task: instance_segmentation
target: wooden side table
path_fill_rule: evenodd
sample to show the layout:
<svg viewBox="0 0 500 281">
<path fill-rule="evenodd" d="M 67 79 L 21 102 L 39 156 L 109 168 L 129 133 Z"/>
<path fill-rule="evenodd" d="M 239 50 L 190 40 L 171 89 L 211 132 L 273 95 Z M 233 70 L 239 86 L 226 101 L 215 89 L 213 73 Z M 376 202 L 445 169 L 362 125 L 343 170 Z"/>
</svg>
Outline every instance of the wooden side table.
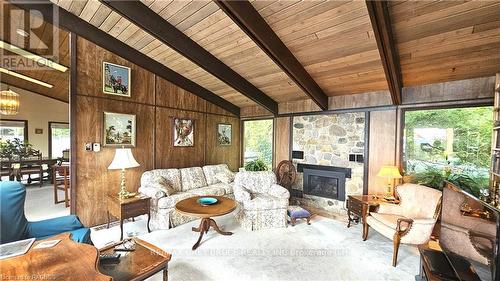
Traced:
<svg viewBox="0 0 500 281">
<path fill-rule="evenodd" d="M 130 218 L 134 218 L 140 215 L 148 214 L 148 219 L 147 224 L 148 232 L 151 232 L 149 224 L 150 222 L 150 198 L 142 195 L 139 198 L 138 196 L 124 199 L 120 199 L 117 195 L 113 194 L 108 194 L 107 199 L 107 217 L 108 219 L 107 228 L 109 228 L 110 220 L 110 216 L 118 218 L 120 222 L 120 226 L 121 232 L 120 240 L 124 239 L 123 238 L 123 220 Z"/>
<path fill-rule="evenodd" d="M 353 221 L 359 224 L 359 221 L 364 222 L 365 219 L 369 211 L 374 211 L 379 207 L 380 199 L 373 198 L 373 195 L 348 195 L 347 207 L 348 223 L 347 227 L 350 227 Z"/>
</svg>

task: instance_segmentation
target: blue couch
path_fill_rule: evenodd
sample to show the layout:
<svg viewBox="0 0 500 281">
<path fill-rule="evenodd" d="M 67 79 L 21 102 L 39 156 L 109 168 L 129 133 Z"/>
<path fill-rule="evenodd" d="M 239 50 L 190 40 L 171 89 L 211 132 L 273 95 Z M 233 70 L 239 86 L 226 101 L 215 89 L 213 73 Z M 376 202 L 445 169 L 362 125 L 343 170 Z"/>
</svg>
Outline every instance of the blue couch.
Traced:
<svg viewBox="0 0 500 281">
<path fill-rule="evenodd" d="M 73 215 L 33 222 L 28 222 L 25 216 L 24 210 L 24 206 L 26 194 L 26 189 L 20 182 L 12 181 L 0 182 L 0 244 L 31 238 L 42 239 L 69 231 L 72 235 L 72 240 L 78 242 L 91 244 L 90 235 L 90 229 L 83 226 L 77 216 Z"/>
</svg>

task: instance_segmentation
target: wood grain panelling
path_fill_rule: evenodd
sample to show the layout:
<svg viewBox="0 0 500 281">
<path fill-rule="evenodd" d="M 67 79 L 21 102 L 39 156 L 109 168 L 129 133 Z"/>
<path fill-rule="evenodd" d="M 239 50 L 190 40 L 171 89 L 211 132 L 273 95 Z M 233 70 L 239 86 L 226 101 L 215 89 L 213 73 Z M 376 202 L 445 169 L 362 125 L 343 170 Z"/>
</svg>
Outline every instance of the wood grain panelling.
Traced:
<svg viewBox="0 0 500 281">
<path fill-rule="evenodd" d="M 78 74 L 77 81 L 78 79 L 77 90 L 78 94 L 91 96 L 102 97 L 130 102 L 130 101 L 152 105 L 155 103 L 154 90 L 155 75 L 134 64 L 127 61 L 102 48 L 83 38 L 78 37 L 78 66 L 77 70 Z M 123 97 L 115 95 L 104 94 L 102 88 L 102 65 L 104 61 L 112 63 L 126 66 L 131 68 L 131 97 Z"/>
<path fill-rule="evenodd" d="M 373 92 L 350 95 L 335 96 L 329 98 L 329 110 L 343 109 L 368 107 L 381 106 L 392 105 L 391 97 L 389 91 L 381 91 L 377 92 Z"/>
<path fill-rule="evenodd" d="M 137 142 L 136 147 L 131 150 L 140 167 L 126 170 L 126 183 L 129 191 L 137 191 L 142 173 L 147 170 L 153 169 L 154 161 L 153 147 L 154 137 L 154 107 L 146 105 L 78 95 L 77 100 L 76 123 L 77 153 L 76 158 L 77 164 L 76 211 L 84 225 L 94 225 L 106 222 L 106 193 L 118 193 L 120 182 L 120 172 L 116 170 L 106 170 L 114 156 L 115 148 L 103 147 L 100 152 L 88 152 L 84 150 L 85 143 L 103 143 L 103 111 L 132 114 L 136 115 Z"/>
<path fill-rule="evenodd" d="M 291 160 L 290 157 L 290 117 L 281 117 L 275 119 L 274 136 L 275 137 L 274 144 L 274 153 L 273 162 L 274 162 L 273 166 L 276 167 L 281 161 L 286 160 Z"/>
<path fill-rule="evenodd" d="M 259 117 L 273 117 L 272 113 L 271 113 L 262 107 L 257 105 L 256 106 L 242 107 L 240 111 L 240 117 L 243 119 L 249 119 Z"/>
<path fill-rule="evenodd" d="M 492 76 L 500 70 L 500 2 L 496 1 L 390 1 L 390 14 L 394 37 L 400 58 L 404 86 L 411 86 L 488 76 Z"/>
<path fill-rule="evenodd" d="M 128 191 L 136 191 L 140 184 L 140 177 L 144 171 L 156 168 L 177 168 L 197 166 L 214 163 L 227 163 L 234 169 L 239 168 L 240 154 L 239 140 L 240 136 L 239 119 L 219 107 L 204 100 L 105 50 L 82 38 L 78 38 L 77 66 L 76 125 L 75 134 L 77 143 L 76 148 L 76 213 L 85 225 L 92 226 L 104 223 L 106 219 L 106 193 L 117 193 L 119 186 L 119 171 L 110 171 L 106 169 L 114 157 L 114 149 L 105 147 L 99 152 L 85 152 L 84 143 L 102 143 L 103 111 L 136 114 L 137 142 L 136 147 L 131 150 L 141 166 L 126 171 Z M 128 98 L 106 95 L 102 93 L 102 64 L 103 60 L 132 67 L 132 97 Z M 195 119 L 195 147 L 173 148 L 173 117 Z M 215 147 L 215 128 L 211 129 L 212 135 L 207 135 L 207 118 L 210 122 L 209 129 L 216 123 L 221 122 L 233 124 L 233 146 L 225 148 Z"/>
<path fill-rule="evenodd" d="M 232 171 L 237 171 L 240 166 L 240 158 L 233 157 L 240 154 L 240 138 L 239 134 L 240 130 L 240 119 L 232 117 L 213 115 L 207 115 L 206 126 L 206 158 L 205 160 L 206 164 L 217 164 L 226 163 Z M 220 123 L 232 125 L 232 144 L 229 146 L 224 146 L 218 145 L 217 134 L 217 127 Z M 238 132 L 238 136 L 234 134 Z"/>
<path fill-rule="evenodd" d="M 396 152 L 397 124 L 397 116 L 395 108 L 394 110 L 380 111 L 376 111 L 370 112 L 369 148 L 369 155 L 368 194 L 384 194 L 387 190 L 387 179 L 376 176 L 382 165 L 395 165 Z"/>
<path fill-rule="evenodd" d="M 156 164 L 156 168 L 179 168 L 199 166 L 204 165 L 205 161 L 206 123 L 206 115 L 203 113 L 192 112 L 158 107 L 156 109 L 156 156 L 155 160 Z M 173 119 L 174 117 L 194 120 L 194 147 L 173 147 Z"/>
<path fill-rule="evenodd" d="M 279 103 L 279 114 L 295 113 L 300 112 L 311 112 L 322 111 L 320 107 L 315 103 L 311 100 L 310 99 L 306 100 L 294 101 Z"/>
</svg>

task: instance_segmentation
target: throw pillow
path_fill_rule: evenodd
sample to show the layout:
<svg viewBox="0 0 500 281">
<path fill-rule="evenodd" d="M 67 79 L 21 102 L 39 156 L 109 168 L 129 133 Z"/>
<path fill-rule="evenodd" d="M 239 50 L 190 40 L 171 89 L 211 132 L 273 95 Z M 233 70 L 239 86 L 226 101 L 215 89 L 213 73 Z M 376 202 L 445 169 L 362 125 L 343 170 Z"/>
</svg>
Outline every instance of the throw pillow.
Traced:
<svg viewBox="0 0 500 281">
<path fill-rule="evenodd" d="M 157 176 L 152 179 L 152 183 L 151 186 L 165 193 L 166 196 L 170 196 L 176 192 L 174 188 L 172 187 L 171 183 L 167 181 L 164 177 L 160 176 Z"/>
<path fill-rule="evenodd" d="M 234 173 L 230 172 L 232 171 L 226 170 L 228 171 L 221 172 L 216 174 L 215 177 L 217 179 L 221 182 L 226 184 L 230 183 L 234 181 L 235 177 Z"/>
</svg>

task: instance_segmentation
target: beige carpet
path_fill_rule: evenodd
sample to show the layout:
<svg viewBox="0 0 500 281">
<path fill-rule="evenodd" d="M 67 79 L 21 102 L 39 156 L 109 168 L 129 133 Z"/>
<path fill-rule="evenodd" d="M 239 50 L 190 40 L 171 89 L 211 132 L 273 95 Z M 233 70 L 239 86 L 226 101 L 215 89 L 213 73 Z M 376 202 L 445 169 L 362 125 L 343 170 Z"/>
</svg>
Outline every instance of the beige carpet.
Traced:
<svg viewBox="0 0 500 281">
<path fill-rule="evenodd" d="M 419 263 L 418 252 L 414 246 L 402 245 L 400 249 L 400 256 L 397 267 L 391 267 L 392 242 L 372 230 L 367 241 L 361 240 L 361 226 L 357 225 L 347 229 L 346 223 L 321 217 L 314 217 L 310 226 L 300 223 L 294 227 L 248 232 L 242 230 L 231 214 L 215 219 L 224 230 L 235 232 L 232 236 L 221 236 L 211 230 L 203 239 L 201 246 L 195 251 L 190 250 L 199 235 L 191 231 L 191 226 L 198 226 L 199 220 L 168 230 L 163 230 L 147 233 L 144 216 L 134 222 L 129 222 L 124 225 L 125 233 L 136 235 L 173 254 L 172 260 L 169 265 L 169 280 L 179 281 L 190 280 L 415 280 L 414 276 L 418 274 Z M 119 227 L 115 226 L 109 229 L 103 229 L 92 232 L 92 238 L 96 246 L 100 247 L 119 238 Z M 161 280 L 161 276 L 155 275 L 149 280 Z"/>
<path fill-rule="evenodd" d="M 25 205 L 25 215 L 29 221 L 35 221 L 68 215 L 70 214 L 70 208 L 66 208 L 64 203 L 54 204 L 53 188 L 52 184 L 46 184 L 41 187 L 37 185 L 31 185 L 26 187 L 27 191 Z M 58 195 L 60 200 L 65 197 L 63 191 L 59 191 Z"/>
</svg>

